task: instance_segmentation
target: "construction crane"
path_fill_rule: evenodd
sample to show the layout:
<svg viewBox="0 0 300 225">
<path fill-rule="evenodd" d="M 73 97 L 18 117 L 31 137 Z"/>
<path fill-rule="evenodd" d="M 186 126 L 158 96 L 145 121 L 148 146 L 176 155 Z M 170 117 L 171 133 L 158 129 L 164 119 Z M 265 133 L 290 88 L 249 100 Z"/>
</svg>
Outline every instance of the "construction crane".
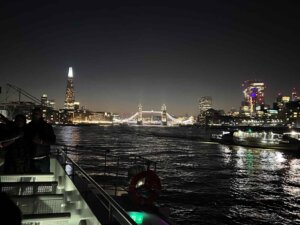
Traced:
<svg viewBox="0 0 300 225">
<path fill-rule="evenodd" d="M 25 96 L 26 97 L 32 101 L 37 105 L 41 105 L 41 100 L 30 94 L 26 91 L 14 85 L 7 83 L 8 88 L 6 94 L 8 94 L 9 88 L 11 88 L 18 92 L 19 100 L 20 103 L 21 101 L 21 95 Z M 7 101 L 7 98 L 6 99 Z"/>
</svg>

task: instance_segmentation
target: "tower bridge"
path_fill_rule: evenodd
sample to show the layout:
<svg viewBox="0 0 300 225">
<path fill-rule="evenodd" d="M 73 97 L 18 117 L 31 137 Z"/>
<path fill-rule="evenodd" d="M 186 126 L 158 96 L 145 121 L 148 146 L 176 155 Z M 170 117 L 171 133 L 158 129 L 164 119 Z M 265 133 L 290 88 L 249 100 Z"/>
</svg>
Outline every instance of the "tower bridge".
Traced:
<svg viewBox="0 0 300 225">
<path fill-rule="evenodd" d="M 179 124 L 186 125 L 191 125 L 195 122 L 193 117 L 185 118 L 176 118 L 171 115 L 167 113 L 167 109 L 165 104 L 163 104 L 160 111 L 150 110 L 142 110 L 142 106 L 140 103 L 138 106 L 138 111 L 128 118 L 122 119 L 114 119 L 113 123 L 128 124 L 130 124 L 135 125 L 133 124 L 142 125 L 161 125 L 166 126 L 181 125 Z"/>
</svg>

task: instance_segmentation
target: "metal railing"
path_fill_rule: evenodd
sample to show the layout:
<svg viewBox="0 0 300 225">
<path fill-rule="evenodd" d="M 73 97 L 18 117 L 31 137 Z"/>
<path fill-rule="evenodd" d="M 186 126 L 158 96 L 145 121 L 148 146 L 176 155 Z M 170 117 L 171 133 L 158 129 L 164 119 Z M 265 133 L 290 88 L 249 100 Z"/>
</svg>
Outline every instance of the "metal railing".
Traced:
<svg viewBox="0 0 300 225">
<path fill-rule="evenodd" d="M 58 160 L 62 165 L 65 169 L 65 165 L 70 165 L 72 169 L 71 174 L 68 174 L 74 182 L 74 177 L 80 177 L 80 179 L 84 179 L 84 181 L 88 188 L 93 191 L 96 197 L 103 207 L 107 210 L 107 214 L 108 222 L 110 223 L 115 220 L 120 224 L 125 225 L 137 225 L 134 221 L 120 205 L 108 194 L 106 192 L 101 186 L 82 169 L 78 164 L 68 157 L 67 153 L 61 149 L 57 148 L 56 152 L 56 156 Z"/>
<path fill-rule="evenodd" d="M 74 155 L 88 154 L 89 152 L 93 156 L 97 156 L 97 163 L 95 166 L 98 172 L 105 176 L 106 175 L 113 175 L 117 177 L 125 176 L 125 172 L 131 167 L 137 165 L 144 166 L 146 170 L 151 170 L 156 171 L 157 167 L 157 162 L 150 160 L 138 155 L 133 154 L 127 155 L 114 155 L 110 150 L 106 149 L 99 149 L 99 147 L 87 147 L 76 145 L 77 146 L 69 145 L 63 145 L 57 144 L 53 147 L 59 148 L 67 154 Z"/>
</svg>

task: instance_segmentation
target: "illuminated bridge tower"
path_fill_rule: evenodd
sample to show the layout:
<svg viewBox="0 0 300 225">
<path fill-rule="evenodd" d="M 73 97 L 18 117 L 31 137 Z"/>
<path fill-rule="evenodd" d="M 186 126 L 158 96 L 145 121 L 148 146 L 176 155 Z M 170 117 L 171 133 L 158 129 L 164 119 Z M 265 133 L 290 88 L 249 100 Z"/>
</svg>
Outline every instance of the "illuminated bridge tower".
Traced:
<svg viewBox="0 0 300 225">
<path fill-rule="evenodd" d="M 72 67 L 69 67 L 68 76 L 66 91 L 64 105 L 64 109 L 72 111 L 74 110 L 75 102 L 75 97 L 73 81 L 73 72 Z"/>
<path fill-rule="evenodd" d="M 143 123 L 142 107 L 142 106 L 140 103 L 138 106 L 138 112 L 137 123 L 138 125 L 142 125 Z"/>
<path fill-rule="evenodd" d="M 161 119 L 162 125 L 167 125 L 167 113 L 166 106 L 164 103 L 161 108 L 162 112 L 161 113 Z"/>
</svg>

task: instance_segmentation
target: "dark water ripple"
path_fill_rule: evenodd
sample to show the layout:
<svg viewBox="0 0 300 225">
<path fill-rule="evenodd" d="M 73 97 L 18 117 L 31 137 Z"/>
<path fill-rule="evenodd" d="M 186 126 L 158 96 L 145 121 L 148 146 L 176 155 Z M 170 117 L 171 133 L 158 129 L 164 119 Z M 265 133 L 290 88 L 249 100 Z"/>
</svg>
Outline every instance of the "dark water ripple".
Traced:
<svg viewBox="0 0 300 225">
<path fill-rule="evenodd" d="M 58 138 L 58 142 L 62 144 L 83 146 L 86 148 L 76 148 L 72 157 L 82 166 L 92 172 L 100 171 L 102 156 L 107 150 L 114 155 L 137 154 L 157 162 L 157 170 L 162 182 L 163 188 L 158 204 L 170 209 L 170 217 L 179 224 L 210 224 L 214 225 L 225 224 L 261 224 L 265 225 L 278 224 L 300 224 L 300 155 L 296 153 L 289 153 L 277 150 L 247 148 L 236 146 L 228 146 L 202 141 L 198 136 L 204 138 L 210 134 L 206 131 L 196 128 L 121 127 L 113 126 L 106 127 L 93 126 L 89 127 L 54 127 Z"/>
</svg>

